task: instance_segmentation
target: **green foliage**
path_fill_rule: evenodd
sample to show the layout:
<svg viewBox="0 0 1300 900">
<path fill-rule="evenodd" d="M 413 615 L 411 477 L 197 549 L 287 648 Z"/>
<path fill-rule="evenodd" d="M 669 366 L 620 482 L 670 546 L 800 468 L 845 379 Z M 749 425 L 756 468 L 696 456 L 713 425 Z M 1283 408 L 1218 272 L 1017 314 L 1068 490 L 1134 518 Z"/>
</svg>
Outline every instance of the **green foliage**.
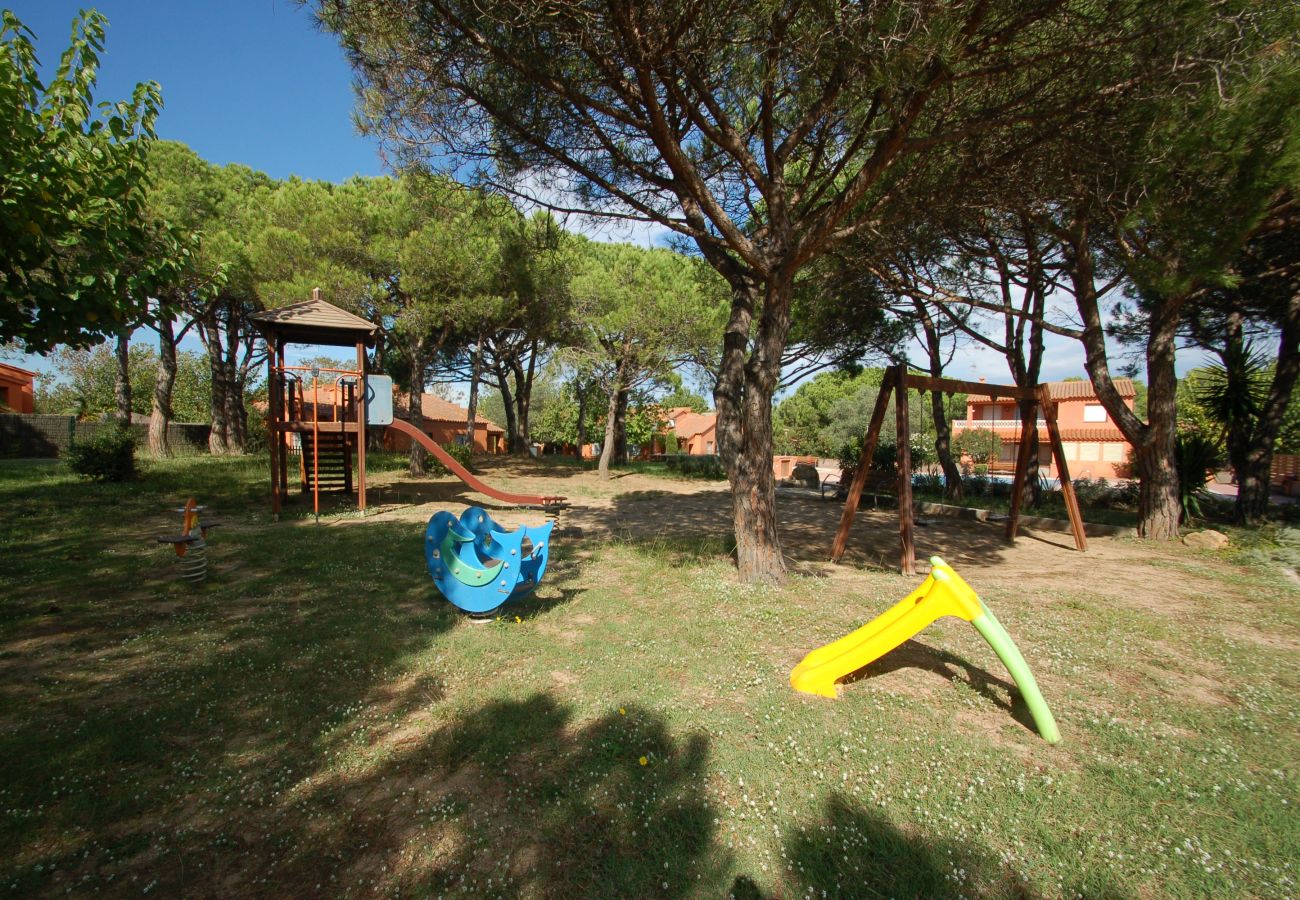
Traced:
<svg viewBox="0 0 1300 900">
<path fill-rule="evenodd" d="M 1207 475 L 1223 463 L 1223 454 L 1219 445 L 1205 436 L 1194 433 L 1178 434 L 1176 445 L 1176 462 L 1179 481 L 1179 499 L 1184 519 L 1203 518 L 1202 503 L 1210 497 L 1207 485 Z"/>
<path fill-rule="evenodd" d="M 723 480 L 727 478 L 727 474 L 718 455 L 701 455 L 673 454 L 666 457 L 666 464 L 669 470 L 687 477 L 705 480 Z"/>
<path fill-rule="evenodd" d="M 76 444 L 69 449 L 67 456 L 69 469 L 76 474 L 91 480 L 105 482 L 116 482 L 128 480 L 136 476 L 135 457 L 136 440 L 134 432 L 128 427 L 118 425 L 104 428 L 92 438 Z"/>
<path fill-rule="evenodd" d="M 845 444 L 856 442 L 859 446 L 865 433 L 883 375 L 882 369 L 864 369 L 855 375 L 842 371 L 824 372 L 800 385 L 795 392 L 777 405 L 773 415 L 774 445 L 777 453 L 792 455 L 836 456 Z"/>
<path fill-rule="evenodd" d="M 102 104 L 97 118 L 92 97 L 107 20 L 94 9 L 74 20 L 70 47 L 64 51 L 48 85 L 41 82 L 32 33 L 7 9 L 0 30 L 0 166 L 0 341 L 19 340 L 31 351 L 43 352 L 60 343 L 83 348 L 152 317 L 148 297 L 155 285 L 168 279 L 190 251 L 165 228 L 158 228 L 145 209 L 146 163 L 162 95 L 156 82 L 137 84 L 130 101 Z"/>
<path fill-rule="evenodd" d="M 955 454 L 969 456 L 976 464 L 986 464 L 998 458 L 1002 444 L 1001 437 L 994 431 L 987 429 L 970 429 L 962 432 L 953 439 L 952 445 Z"/>
<path fill-rule="evenodd" d="M 709 402 L 702 396 L 680 385 L 657 402 L 665 409 L 680 408 L 684 407 L 698 413 L 704 413 L 710 410 Z"/>
<path fill-rule="evenodd" d="M 92 418 L 115 412 L 116 359 L 111 345 L 103 344 L 88 349 L 59 348 L 51 357 L 56 380 L 42 379 L 36 392 L 35 405 L 38 412 Z M 206 355 L 182 350 L 177 353 L 177 376 L 173 391 L 172 404 L 175 422 L 209 422 L 211 372 Z M 150 413 L 158 358 L 155 350 L 147 344 L 133 343 L 130 348 L 128 370 L 132 394 L 132 412 L 142 414 Z"/>
<path fill-rule="evenodd" d="M 468 469 L 472 470 L 472 451 L 470 447 L 457 443 L 440 445 L 456 462 Z M 427 465 L 431 473 L 437 475 L 448 474 L 449 470 L 439 461 L 434 456 L 430 455 L 427 461 Z"/>
</svg>

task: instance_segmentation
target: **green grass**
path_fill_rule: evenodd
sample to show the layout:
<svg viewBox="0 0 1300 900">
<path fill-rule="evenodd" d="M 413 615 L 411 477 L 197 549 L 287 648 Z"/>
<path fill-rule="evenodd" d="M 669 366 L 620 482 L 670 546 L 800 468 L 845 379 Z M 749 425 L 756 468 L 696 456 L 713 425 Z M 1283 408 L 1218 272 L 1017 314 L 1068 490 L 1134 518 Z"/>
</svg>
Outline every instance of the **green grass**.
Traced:
<svg viewBox="0 0 1300 900">
<path fill-rule="evenodd" d="M 1235 564 L 1188 552 L 1138 574 L 1195 579 L 1194 600 L 1167 610 L 1126 601 L 1119 588 L 1080 580 L 1047 593 L 987 574 L 985 597 L 1025 652 L 1064 731 L 1055 749 L 1039 740 L 997 660 L 969 626 L 946 619 L 874 665 L 835 702 L 793 694 L 787 672 L 803 653 L 854 628 L 909 590 L 916 580 L 870 569 L 836 577 L 794 576 L 781 588 L 737 585 L 721 539 L 558 540 L 544 588 L 488 624 L 471 624 L 438 598 L 423 567 L 420 524 L 385 516 L 269 519 L 265 460 L 198 459 L 152 464 L 133 485 L 82 484 L 56 463 L 0 462 L 0 889 L 12 894 L 552 896 L 1294 896 L 1297 890 L 1297 615 L 1294 588 L 1276 570 L 1276 536 L 1244 549 Z M 210 541 L 211 579 L 197 588 L 175 583 L 171 553 L 153 542 L 180 518 L 170 510 L 192 494 L 226 525 Z"/>
</svg>

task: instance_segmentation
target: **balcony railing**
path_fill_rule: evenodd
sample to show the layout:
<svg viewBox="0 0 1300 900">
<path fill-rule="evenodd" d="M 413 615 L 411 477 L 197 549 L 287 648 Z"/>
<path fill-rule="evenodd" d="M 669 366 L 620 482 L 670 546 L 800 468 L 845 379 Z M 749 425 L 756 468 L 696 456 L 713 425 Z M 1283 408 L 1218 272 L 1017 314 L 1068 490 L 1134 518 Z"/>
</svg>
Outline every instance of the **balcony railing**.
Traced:
<svg viewBox="0 0 1300 900">
<path fill-rule="evenodd" d="M 978 419 L 974 420 L 953 420 L 950 427 L 955 430 L 959 429 L 964 430 L 989 429 L 995 430 L 1010 429 L 1020 430 L 1023 421 L 1019 419 L 995 419 L 991 420 Z M 1035 423 L 1041 428 L 1045 428 L 1046 424 L 1044 418 L 1038 418 Z"/>
</svg>

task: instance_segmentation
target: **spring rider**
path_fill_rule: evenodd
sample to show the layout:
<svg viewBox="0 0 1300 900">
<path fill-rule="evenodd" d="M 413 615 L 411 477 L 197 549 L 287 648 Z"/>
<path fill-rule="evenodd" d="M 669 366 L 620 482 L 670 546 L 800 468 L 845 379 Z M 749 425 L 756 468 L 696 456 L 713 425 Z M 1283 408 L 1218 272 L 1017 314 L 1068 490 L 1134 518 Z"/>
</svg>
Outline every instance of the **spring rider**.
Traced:
<svg viewBox="0 0 1300 900">
<path fill-rule="evenodd" d="M 525 596 L 536 588 L 545 574 L 549 551 L 549 541 L 554 521 L 536 527 L 524 526 L 510 530 L 498 524 L 481 507 L 469 507 L 458 517 L 441 510 L 430 519 L 425 532 L 425 556 L 429 571 L 440 592 L 454 605 L 471 615 L 486 615 L 506 602 Z"/>
</svg>

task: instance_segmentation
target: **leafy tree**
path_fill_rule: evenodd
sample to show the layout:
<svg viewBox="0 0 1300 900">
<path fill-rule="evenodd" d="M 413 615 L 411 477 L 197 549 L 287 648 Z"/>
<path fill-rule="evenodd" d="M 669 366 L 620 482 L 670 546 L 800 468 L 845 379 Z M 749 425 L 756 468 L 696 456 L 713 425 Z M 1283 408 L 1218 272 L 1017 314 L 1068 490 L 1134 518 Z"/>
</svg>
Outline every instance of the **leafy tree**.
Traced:
<svg viewBox="0 0 1300 900">
<path fill-rule="evenodd" d="M 585 212 L 654 221 L 692 240 L 732 293 L 715 391 L 720 454 L 731 479 L 738 566 L 745 580 L 779 580 L 785 572 L 775 521 L 771 414 L 790 332 L 796 276 L 837 242 L 924 207 L 925 197 L 955 184 L 989 180 L 1022 150 L 1045 141 L 1097 102 L 1112 102 L 1126 82 L 1133 38 L 1148 33 L 1157 8 L 1137 3 L 1056 2 L 856 6 L 722 2 L 595 3 L 438 2 L 413 7 L 399 0 L 317 0 L 325 26 L 339 33 L 360 76 L 366 120 L 409 158 L 468 168 L 508 189 L 528 191 L 557 208 L 569 194 Z"/>
<path fill-rule="evenodd" d="M 100 104 L 97 118 L 92 97 L 107 20 L 93 9 L 74 20 L 71 45 L 64 51 L 48 85 L 41 83 L 32 34 L 11 11 L 4 10 L 0 34 L 0 134 L 0 341 L 20 340 L 31 352 L 46 352 L 59 343 L 84 348 L 157 316 L 147 300 L 157 280 L 165 280 L 188 250 L 166 230 L 157 230 L 143 207 L 147 157 L 162 96 L 155 82 L 137 84 L 130 101 Z"/>
<path fill-rule="evenodd" d="M 74 415 L 83 418 L 97 418 L 116 413 L 115 387 L 117 368 L 114 348 L 106 343 L 89 349 L 58 348 L 51 356 L 54 379 L 43 379 L 35 397 L 36 408 L 43 413 Z M 206 359 L 200 354 L 182 350 L 177 356 L 177 374 L 173 404 L 176 418 L 186 422 L 206 422 L 208 414 L 209 373 Z M 132 385 L 133 413 L 142 415 L 151 412 L 150 388 L 157 366 L 157 353 L 147 345 L 132 344 L 129 350 L 129 377 Z"/>
<path fill-rule="evenodd" d="M 590 366 L 603 369 L 608 405 L 604 440 L 598 468 L 601 476 L 608 479 L 620 433 L 624 433 L 630 394 L 656 379 L 669 378 L 674 358 L 711 339 L 712 311 L 699 295 L 691 268 L 679 255 L 664 249 L 645 250 L 629 245 L 589 244 L 569 286 L 574 300 L 574 318 L 584 340 L 573 354 Z"/>
<path fill-rule="evenodd" d="M 987 464 L 999 456 L 1002 444 L 1001 437 L 994 431 L 987 429 L 970 429 L 962 432 L 954 439 L 954 447 L 960 455 L 969 456 L 976 464 Z"/>
<path fill-rule="evenodd" d="M 709 411 L 708 401 L 700 395 L 679 384 L 658 400 L 658 404 L 665 409 L 682 408 L 688 408 L 697 413 L 704 413 Z"/>
<path fill-rule="evenodd" d="M 776 447 L 783 454 L 831 457 L 837 456 L 843 445 L 856 439 L 860 445 L 883 375 L 882 369 L 865 369 L 855 375 L 844 371 L 824 372 L 800 385 L 792 395 L 784 399 L 775 409 L 774 416 Z"/>
<path fill-rule="evenodd" d="M 1110 121 L 1097 122 L 1096 138 L 1070 164 L 1105 174 L 1079 179 L 1091 185 L 1085 192 L 1062 194 L 1051 224 L 1062 246 L 1064 279 L 1083 327 L 1072 333 L 1083 341 L 1086 366 L 1100 401 L 1132 446 L 1139 479 L 1139 534 L 1152 539 L 1176 538 L 1181 510 L 1176 451 L 1176 342 L 1187 316 L 1206 290 L 1232 282 L 1234 261 L 1248 242 L 1265 230 L 1300 168 L 1300 121 L 1291 113 L 1300 102 L 1300 58 L 1293 38 L 1300 28 L 1300 11 L 1292 4 L 1243 5 L 1234 16 L 1203 13 L 1180 19 L 1161 40 L 1188 64 L 1171 66 L 1153 83 L 1146 99 L 1124 109 Z M 1143 354 L 1148 385 L 1146 422 L 1128 408 L 1114 386 L 1106 342 L 1104 298 L 1117 287 L 1127 294 L 1122 332 Z"/>
</svg>

